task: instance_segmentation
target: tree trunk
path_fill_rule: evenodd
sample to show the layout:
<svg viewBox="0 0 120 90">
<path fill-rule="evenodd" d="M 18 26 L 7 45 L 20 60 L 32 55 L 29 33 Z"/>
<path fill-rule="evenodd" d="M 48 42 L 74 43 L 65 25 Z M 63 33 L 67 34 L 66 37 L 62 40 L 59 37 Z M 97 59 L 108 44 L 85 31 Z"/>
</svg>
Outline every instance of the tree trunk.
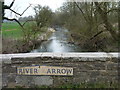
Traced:
<svg viewBox="0 0 120 90">
<path fill-rule="evenodd" d="M 0 0 L 0 54 L 2 54 L 2 37 L 1 28 L 2 24 L 1 26 L 2 22 L 2 2 Z M 0 70 L 1 72 L 1 68 Z M 1 77 L 1 76 L 0 75 L 0 77 Z"/>
<path fill-rule="evenodd" d="M 106 9 L 105 11 L 100 8 L 102 7 L 100 7 L 98 2 L 95 2 L 95 3 L 97 10 L 101 17 L 103 21 L 103 23 L 104 23 L 107 30 L 108 31 L 109 31 L 111 35 L 114 39 L 114 40 L 118 41 L 118 36 L 116 32 L 115 31 L 114 29 L 113 31 L 113 27 L 109 21 L 108 20 L 107 13 Z M 105 4 L 103 5 L 107 8 L 105 5 Z"/>
<path fill-rule="evenodd" d="M 118 35 L 119 42 L 118 40 L 119 51 L 120 49 L 120 0 L 118 3 L 118 31 L 119 35 L 118 33 L 119 37 Z M 119 57 L 120 55 L 120 54 L 118 55 Z M 120 81 L 120 78 L 119 79 Z"/>
<path fill-rule="evenodd" d="M 2 20 L 2 2 L 0 0 L 0 30 L 1 32 L 1 28 Z"/>
</svg>

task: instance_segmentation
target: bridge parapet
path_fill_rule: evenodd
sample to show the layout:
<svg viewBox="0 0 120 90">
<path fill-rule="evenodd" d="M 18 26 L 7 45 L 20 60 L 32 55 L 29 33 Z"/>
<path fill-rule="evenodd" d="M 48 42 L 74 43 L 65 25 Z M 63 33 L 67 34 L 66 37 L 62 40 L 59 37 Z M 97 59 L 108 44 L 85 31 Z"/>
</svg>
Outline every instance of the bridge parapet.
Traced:
<svg viewBox="0 0 120 90">
<path fill-rule="evenodd" d="M 97 53 L 96 52 L 94 53 L 53 53 L 35 53 L 17 54 L 5 54 L 1 55 L 1 56 L 3 63 L 3 87 L 10 87 L 21 86 L 30 87 L 46 85 L 47 86 L 53 86 L 55 87 L 59 85 L 67 84 L 71 84 L 90 83 L 109 83 L 107 84 L 114 83 L 118 83 L 118 57 L 119 53 L 105 53 L 101 52 Z M 65 67 L 69 67 L 73 68 L 73 76 L 61 76 L 37 75 L 32 76 L 26 75 L 28 76 L 21 75 L 17 75 L 16 69 L 18 68 L 16 67 L 27 66 L 37 66 L 35 65 L 44 66 L 52 66 Z M 8 62 L 9 60 L 9 64 Z"/>
</svg>

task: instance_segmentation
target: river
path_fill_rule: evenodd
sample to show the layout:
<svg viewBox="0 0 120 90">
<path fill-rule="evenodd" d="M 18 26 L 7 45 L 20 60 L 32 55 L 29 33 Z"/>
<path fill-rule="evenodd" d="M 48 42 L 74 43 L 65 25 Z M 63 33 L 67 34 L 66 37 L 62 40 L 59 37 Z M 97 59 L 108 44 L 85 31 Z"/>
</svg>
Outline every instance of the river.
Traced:
<svg viewBox="0 0 120 90">
<path fill-rule="evenodd" d="M 56 28 L 56 31 L 52 33 L 53 34 L 49 37 L 48 41 L 43 42 L 39 47 L 40 48 L 34 49 L 36 50 L 31 51 L 32 53 L 39 52 L 54 52 L 52 53 L 57 52 L 61 52 L 59 53 L 68 52 L 80 52 L 81 51 L 79 46 L 73 44 L 68 42 L 68 40 L 70 37 L 68 33 L 70 32 L 66 29 L 62 28 Z"/>
</svg>

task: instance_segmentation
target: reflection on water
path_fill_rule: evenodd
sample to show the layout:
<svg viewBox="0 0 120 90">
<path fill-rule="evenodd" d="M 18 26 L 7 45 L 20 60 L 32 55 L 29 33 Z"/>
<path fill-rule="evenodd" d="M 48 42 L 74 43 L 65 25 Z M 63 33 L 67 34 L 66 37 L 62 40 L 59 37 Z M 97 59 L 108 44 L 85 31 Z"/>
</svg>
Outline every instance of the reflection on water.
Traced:
<svg viewBox="0 0 120 90">
<path fill-rule="evenodd" d="M 68 44 L 69 35 L 67 34 L 68 32 L 68 30 L 60 28 L 56 28 L 57 32 L 56 30 L 51 36 L 48 41 L 43 42 L 39 48 L 32 51 L 33 52 L 80 52 L 80 48 L 79 47 L 74 45 L 75 44 Z"/>
</svg>

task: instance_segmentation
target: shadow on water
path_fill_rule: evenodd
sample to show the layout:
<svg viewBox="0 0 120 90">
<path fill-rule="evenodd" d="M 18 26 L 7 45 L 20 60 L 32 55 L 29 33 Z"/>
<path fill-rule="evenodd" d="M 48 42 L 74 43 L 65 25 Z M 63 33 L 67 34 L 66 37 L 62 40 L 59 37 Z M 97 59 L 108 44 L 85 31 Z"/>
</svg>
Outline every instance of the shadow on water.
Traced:
<svg viewBox="0 0 120 90">
<path fill-rule="evenodd" d="M 68 43 L 69 36 L 68 32 L 69 33 L 67 29 L 60 28 L 56 28 L 56 31 L 53 33 L 52 34 L 48 40 L 48 41 L 43 42 L 40 47 L 30 52 L 80 52 L 80 47 L 79 47 L 76 45 Z"/>
</svg>

